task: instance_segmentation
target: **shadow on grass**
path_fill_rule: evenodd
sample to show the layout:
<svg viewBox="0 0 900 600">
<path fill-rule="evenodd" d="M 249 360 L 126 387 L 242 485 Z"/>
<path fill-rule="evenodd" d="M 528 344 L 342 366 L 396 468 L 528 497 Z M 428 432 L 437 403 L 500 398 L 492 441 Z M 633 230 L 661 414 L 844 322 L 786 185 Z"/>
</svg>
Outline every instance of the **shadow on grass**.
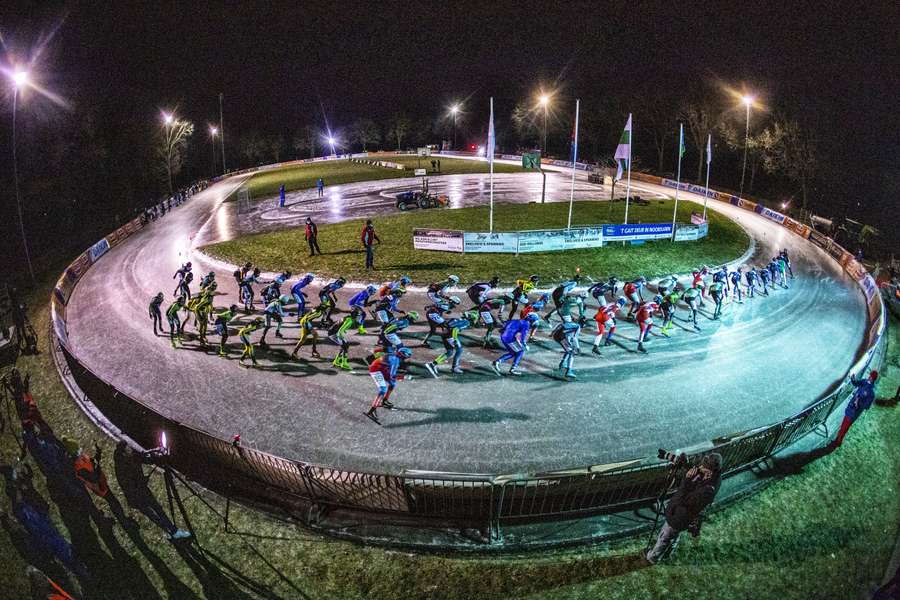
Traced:
<svg viewBox="0 0 900 600">
<path fill-rule="evenodd" d="M 809 450 L 796 452 L 783 456 L 770 458 L 765 464 L 765 466 L 756 472 L 757 478 L 764 479 L 774 477 L 784 477 L 802 474 L 806 466 L 812 462 L 833 452 L 833 449 L 827 445 Z"/>
</svg>

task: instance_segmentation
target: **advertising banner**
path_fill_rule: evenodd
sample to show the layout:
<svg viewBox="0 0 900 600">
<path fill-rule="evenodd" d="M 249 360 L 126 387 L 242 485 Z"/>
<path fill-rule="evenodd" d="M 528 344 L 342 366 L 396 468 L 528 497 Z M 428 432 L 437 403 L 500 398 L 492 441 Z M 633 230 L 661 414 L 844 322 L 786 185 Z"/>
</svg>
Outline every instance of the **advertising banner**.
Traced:
<svg viewBox="0 0 900 600">
<path fill-rule="evenodd" d="M 108 249 L 109 251 L 110 246 L 106 238 L 104 238 L 92 246 L 89 250 L 91 262 L 96 262 Z"/>
<path fill-rule="evenodd" d="M 422 250 L 431 250 L 451 252 L 463 252 L 464 246 L 464 237 L 461 231 L 431 229 L 414 229 L 413 236 L 414 248 Z"/>
<path fill-rule="evenodd" d="M 691 223 L 695 225 L 699 225 L 707 222 L 703 217 L 702 214 L 691 211 Z"/>
<path fill-rule="evenodd" d="M 830 238 L 823 234 L 817 231 L 810 229 L 809 232 L 808 239 L 815 244 L 822 248 L 827 249 L 830 244 Z"/>
<path fill-rule="evenodd" d="M 512 253 L 517 253 L 517 233 L 476 233 L 464 232 L 464 251 L 476 253 L 481 252 Z"/>
<path fill-rule="evenodd" d="M 786 217 L 782 214 L 767 208 L 761 205 L 756 206 L 756 211 L 764 217 L 779 223 L 783 223 Z"/>
<path fill-rule="evenodd" d="M 810 235 L 810 228 L 788 217 L 786 217 L 783 223 L 783 225 L 798 235 L 804 238 L 808 238 Z"/>
<path fill-rule="evenodd" d="M 708 234 L 708 223 L 703 223 L 699 225 L 689 224 L 677 224 L 674 241 L 682 241 L 695 241 L 704 237 Z"/>
<path fill-rule="evenodd" d="M 575 249 L 598 248 L 602 246 L 603 238 L 601 227 L 593 228 L 575 228 L 568 230 L 547 230 L 518 232 L 518 252 L 522 253 L 554 251 Z"/>
<path fill-rule="evenodd" d="M 629 224 L 603 225 L 602 231 L 602 235 L 605 242 L 616 241 L 644 240 L 667 239 L 672 237 L 673 229 L 672 223 L 665 223 L 661 224 Z"/>
<path fill-rule="evenodd" d="M 870 274 L 866 273 L 860 282 L 866 297 L 867 302 L 871 303 L 873 299 L 878 292 L 878 288 L 876 283 Z"/>
</svg>

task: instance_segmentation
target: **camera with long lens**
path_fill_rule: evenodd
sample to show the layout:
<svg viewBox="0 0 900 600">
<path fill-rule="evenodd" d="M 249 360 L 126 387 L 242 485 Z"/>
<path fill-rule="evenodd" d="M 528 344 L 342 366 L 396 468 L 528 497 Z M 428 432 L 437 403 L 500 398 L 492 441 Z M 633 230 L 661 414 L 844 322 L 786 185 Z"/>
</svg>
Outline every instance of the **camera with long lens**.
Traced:
<svg viewBox="0 0 900 600">
<path fill-rule="evenodd" d="M 660 448 L 658 451 L 658 458 L 661 460 L 665 460 L 675 467 L 681 467 L 687 464 L 687 455 L 683 453 L 677 455 L 664 449 Z"/>
</svg>

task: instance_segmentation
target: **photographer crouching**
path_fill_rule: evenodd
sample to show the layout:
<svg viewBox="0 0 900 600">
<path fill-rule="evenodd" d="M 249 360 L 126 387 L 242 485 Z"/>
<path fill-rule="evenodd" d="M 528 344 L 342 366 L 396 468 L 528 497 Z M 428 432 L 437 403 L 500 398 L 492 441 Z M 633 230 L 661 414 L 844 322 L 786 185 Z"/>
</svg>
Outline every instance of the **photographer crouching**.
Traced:
<svg viewBox="0 0 900 600">
<path fill-rule="evenodd" d="M 695 537 L 699 536 L 701 516 L 706 507 L 713 502 L 721 483 L 722 456 L 716 452 L 704 455 L 699 464 L 688 469 L 667 506 L 665 512 L 666 521 L 661 529 L 654 547 L 646 554 L 647 561 L 654 565 L 673 549 L 681 532 L 687 530 Z M 673 467 L 677 469 L 686 464 L 686 456 L 683 454 L 672 458 Z M 663 450 L 660 455 L 665 455 Z"/>
</svg>

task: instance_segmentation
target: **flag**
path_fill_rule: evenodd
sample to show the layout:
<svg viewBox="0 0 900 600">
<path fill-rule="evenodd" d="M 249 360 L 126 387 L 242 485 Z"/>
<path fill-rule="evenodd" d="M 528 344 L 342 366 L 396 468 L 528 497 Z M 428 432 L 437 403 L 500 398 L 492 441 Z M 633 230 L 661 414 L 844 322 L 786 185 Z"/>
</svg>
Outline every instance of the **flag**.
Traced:
<svg viewBox="0 0 900 600">
<path fill-rule="evenodd" d="M 494 160 L 495 146 L 495 137 L 493 113 L 493 103 L 491 97 L 491 104 L 487 143 L 485 152 L 488 162 L 492 164 Z"/>
<path fill-rule="evenodd" d="M 708 140 L 706 152 L 706 161 L 708 165 L 711 163 L 711 134 L 708 135 Z"/>
<path fill-rule="evenodd" d="M 616 177 L 616 181 L 621 180 L 624 169 L 629 167 L 628 162 L 631 156 L 632 117 L 630 114 L 624 129 L 618 145 L 616 149 L 614 157 L 617 162 L 618 167 Z"/>
<path fill-rule="evenodd" d="M 679 150 L 679 161 L 684 155 L 686 150 L 684 142 L 683 122 L 680 126 Z"/>
</svg>

